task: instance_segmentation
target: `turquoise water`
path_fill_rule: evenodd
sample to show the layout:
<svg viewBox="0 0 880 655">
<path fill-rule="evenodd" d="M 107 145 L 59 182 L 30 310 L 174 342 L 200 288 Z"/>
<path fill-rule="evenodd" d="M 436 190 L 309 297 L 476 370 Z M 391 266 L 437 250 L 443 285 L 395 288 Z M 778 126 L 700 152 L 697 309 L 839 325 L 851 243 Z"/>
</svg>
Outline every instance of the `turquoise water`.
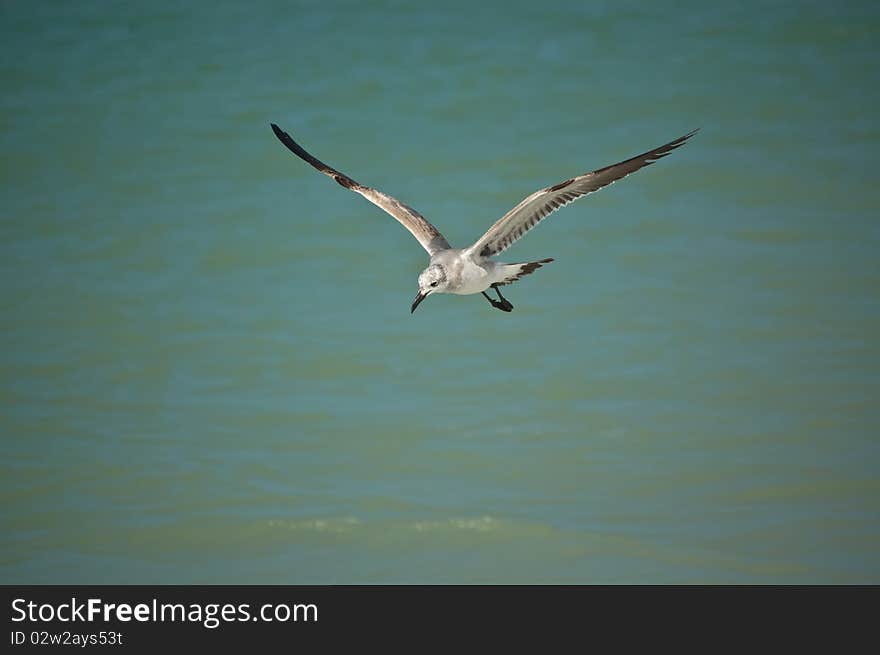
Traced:
<svg viewBox="0 0 880 655">
<path fill-rule="evenodd" d="M 0 580 L 5 583 L 446 583 L 880 582 L 880 193 L 877 186 L 880 9 L 876 3 L 648 3 L 615 1 L 557 3 L 23 3 L 2 4 L 2 160 L 0 426 L 2 430 Z M 698 137 L 663 161 L 555 214 L 503 255 L 510 262 L 552 257 L 557 261 L 507 289 L 513 313 L 496 312 L 480 297 L 432 296 L 409 315 L 425 253 L 395 221 L 295 158 L 274 139 L 268 122 L 277 122 L 318 157 L 412 205 L 436 223 L 454 245 L 467 245 L 519 200 L 536 189 L 650 149 L 699 126 Z"/>
</svg>

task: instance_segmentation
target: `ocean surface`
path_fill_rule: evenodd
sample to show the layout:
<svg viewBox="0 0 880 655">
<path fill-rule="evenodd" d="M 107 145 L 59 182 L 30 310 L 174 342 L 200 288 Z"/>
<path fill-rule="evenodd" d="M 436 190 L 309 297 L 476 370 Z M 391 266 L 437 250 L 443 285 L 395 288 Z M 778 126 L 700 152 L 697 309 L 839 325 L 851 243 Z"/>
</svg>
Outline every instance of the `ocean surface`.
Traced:
<svg viewBox="0 0 880 655">
<path fill-rule="evenodd" d="M 872 2 L 349 2 L 2 2 L 0 293 L 0 583 L 880 583 L 880 111 L 879 4 Z M 480 296 L 433 296 L 409 315 L 426 254 L 394 220 L 285 151 L 268 128 L 275 121 L 319 158 L 419 209 L 457 246 L 468 245 L 520 199 L 540 188 L 653 148 L 698 127 L 698 135 L 666 159 L 551 216 L 500 258 L 512 262 L 554 257 L 555 262 L 504 290 L 515 311 L 497 312 Z"/>
</svg>

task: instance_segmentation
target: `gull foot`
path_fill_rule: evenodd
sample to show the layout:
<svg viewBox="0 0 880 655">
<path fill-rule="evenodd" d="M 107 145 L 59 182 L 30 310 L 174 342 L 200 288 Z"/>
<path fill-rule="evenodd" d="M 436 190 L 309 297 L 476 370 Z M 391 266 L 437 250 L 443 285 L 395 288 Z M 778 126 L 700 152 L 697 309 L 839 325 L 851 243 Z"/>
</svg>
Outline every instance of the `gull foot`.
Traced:
<svg viewBox="0 0 880 655">
<path fill-rule="evenodd" d="M 499 296 L 499 301 L 492 298 L 483 291 L 482 294 L 494 308 L 507 312 L 509 312 L 513 309 L 513 305 L 505 298 L 499 293 L 496 286 L 495 289 Z"/>
</svg>

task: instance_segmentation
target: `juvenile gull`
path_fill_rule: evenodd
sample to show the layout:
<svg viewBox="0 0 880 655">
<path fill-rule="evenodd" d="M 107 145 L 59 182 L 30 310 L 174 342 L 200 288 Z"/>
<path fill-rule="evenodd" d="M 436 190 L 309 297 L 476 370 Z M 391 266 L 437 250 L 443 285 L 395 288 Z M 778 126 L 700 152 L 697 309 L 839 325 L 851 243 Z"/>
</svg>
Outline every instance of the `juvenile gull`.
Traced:
<svg viewBox="0 0 880 655">
<path fill-rule="evenodd" d="M 551 213 L 577 199 L 600 189 L 662 158 L 683 144 L 698 131 L 693 131 L 662 146 L 626 160 L 564 181 L 538 191 L 527 197 L 490 227 L 488 231 L 471 246 L 461 249 L 452 248 L 440 232 L 418 212 L 381 191 L 362 185 L 312 156 L 273 122 L 272 130 L 281 142 L 299 157 L 346 188 L 358 193 L 396 219 L 415 237 L 430 256 L 429 266 L 418 277 L 419 290 L 411 307 L 411 314 L 427 296 L 433 293 L 449 293 L 461 295 L 481 293 L 493 307 L 509 313 L 514 307 L 500 292 L 500 286 L 512 283 L 554 260 L 550 258 L 530 262 L 509 264 L 493 261 L 491 257 L 500 254 Z M 485 291 L 493 288 L 499 300 L 492 299 Z"/>
</svg>

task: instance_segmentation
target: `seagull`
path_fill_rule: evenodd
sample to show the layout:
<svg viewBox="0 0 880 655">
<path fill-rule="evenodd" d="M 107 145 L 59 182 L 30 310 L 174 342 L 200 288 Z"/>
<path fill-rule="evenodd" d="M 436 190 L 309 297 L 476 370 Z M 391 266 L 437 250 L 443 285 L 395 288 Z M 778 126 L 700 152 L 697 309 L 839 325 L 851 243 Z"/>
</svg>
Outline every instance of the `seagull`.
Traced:
<svg viewBox="0 0 880 655">
<path fill-rule="evenodd" d="M 698 129 L 657 148 L 618 163 L 583 174 L 542 189 L 528 196 L 491 226 L 473 245 L 462 249 L 452 248 L 442 234 L 424 216 L 395 198 L 380 191 L 361 184 L 311 155 L 275 124 L 271 122 L 271 128 L 278 139 L 296 155 L 344 187 L 359 194 L 388 213 L 413 235 L 430 256 L 429 264 L 418 277 L 418 292 L 411 306 L 411 314 L 427 296 L 436 293 L 467 295 L 481 293 L 493 307 L 505 312 L 511 312 L 514 306 L 501 294 L 500 287 L 514 282 L 551 262 L 552 258 L 511 264 L 494 261 L 493 257 L 503 252 L 550 214 L 579 198 L 596 191 L 664 157 L 682 145 L 696 133 Z M 490 287 L 499 296 L 497 300 L 485 293 Z"/>
</svg>

